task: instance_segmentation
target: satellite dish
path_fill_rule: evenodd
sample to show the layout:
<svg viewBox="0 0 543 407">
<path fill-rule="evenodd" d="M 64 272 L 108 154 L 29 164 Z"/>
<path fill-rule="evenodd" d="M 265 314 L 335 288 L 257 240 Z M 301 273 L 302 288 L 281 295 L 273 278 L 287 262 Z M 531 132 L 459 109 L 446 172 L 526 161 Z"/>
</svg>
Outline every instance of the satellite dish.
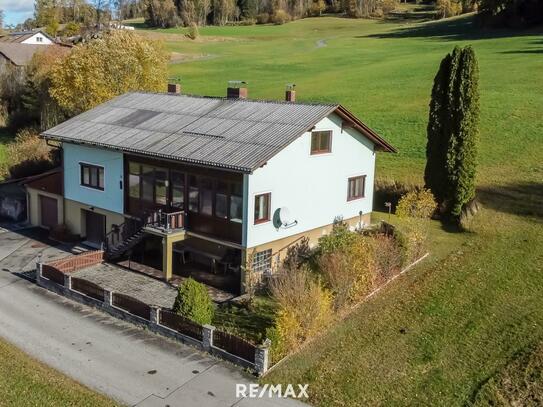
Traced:
<svg viewBox="0 0 543 407">
<path fill-rule="evenodd" d="M 291 217 L 289 209 L 286 207 L 281 207 L 279 211 L 279 219 L 280 221 L 282 226 L 286 226 L 290 224 L 291 222 Z"/>
<path fill-rule="evenodd" d="M 298 220 L 292 220 L 292 215 L 291 217 L 290 210 L 286 207 L 282 207 L 275 210 L 273 217 L 273 222 L 274 226 L 278 229 L 283 228 L 289 228 L 294 226 L 298 224 Z"/>
</svg>

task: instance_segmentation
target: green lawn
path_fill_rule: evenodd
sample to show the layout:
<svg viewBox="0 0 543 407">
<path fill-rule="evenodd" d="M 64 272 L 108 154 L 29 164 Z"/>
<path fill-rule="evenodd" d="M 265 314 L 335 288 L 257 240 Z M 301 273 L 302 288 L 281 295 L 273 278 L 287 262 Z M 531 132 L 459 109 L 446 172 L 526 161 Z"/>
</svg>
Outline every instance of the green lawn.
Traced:
<svg viewBox="0 0 543 407">
<path fill-rule="evenodd" d="M 463 405 L 477 399 L 480 387 L 487 390 L 489 379 L 499 376 L 516 356 L 543 340 L 543 163 L 543 28 L 521 31 L 479 29 L 470 16 L 435 23 L 409 24 L 327 17 L 301 20 L 281 26 L 203 27 L 199 41 L 183 39 L 184 29 L 146 30 L 149 36 L 166 38 L 168 47 L 187 61 L 171 64 L 171 76 L 181 76 L 184 92 L 224 96 L 227 79 L 248 80 L 251 98 L 281 99 L 285 83 L 296 82 L 299 100 L 339 101 L 397 146 L 400 154 L 378 155 L 378 178 L 421 183 L 425 156 L 425 133 L 432 80 L 442 57 L 456 45 L 472 44 L 478 56 L 481 73 L 481 126 L 479 195 L 484 207 L 466 234 L 449 233 L 436 222 L 431 227 L 431 258 L 390 285 L 323 336 L 264 377 L 266 382 L 309 383 L 310 401 L 317 406 L 344 405 Z"/>
<path fill-rule="evenodd" d="M 111 400 L 94 392 L 28 356 L 8 343 L 0 340 L 0 405 L 21 407 L 28 406 L 75 406 L 79 407 L 86 406 L 114 406 L 119 405 Z"/>
</svg>

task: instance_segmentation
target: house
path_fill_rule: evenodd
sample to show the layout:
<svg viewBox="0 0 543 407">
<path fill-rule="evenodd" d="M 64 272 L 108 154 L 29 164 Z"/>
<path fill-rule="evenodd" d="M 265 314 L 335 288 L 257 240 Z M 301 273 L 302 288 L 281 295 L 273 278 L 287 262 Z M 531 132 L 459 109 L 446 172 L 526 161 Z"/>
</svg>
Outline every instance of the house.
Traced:
<svg viewBox="0 0 543 407">
<path fill-rule="evenodd" d="M 0 36 L 0 74 L 6 71 L 7 68 L 10 67 L 23 74 L 23 67 L 28 65 L 35 53 L 45 50 L 47 46 L 64 47 L 67 51 L 71 46 L 64 44 L 57 43 L 54 39 L 40 31 L 35 32 L 26 32 L 12 33 Z"/>
<path fill-rule="evenodd" d="M 286 101 L 247 100 L 247 89 L 243 83 L 229 84 L 226 98 L 182 95 L 179 85 L 169 85 L 167 94 L 129 92 L 42 133 L 50 144 L 57 143 L 63 154 L 64 222 L 71 231 L 97 247 L 104 244 L 111 259 L 129 258 L 129 264 L 141 264 L 161 270 L 166 281 L 177 275 L 188 276 L 231 290 L 243 291 L 243 263 L 258 273 L 270 270 L 274 262 L 286 253 L 287 248 L 306 235 L 312 244 L 331 230 L 334 220 L 340 217 L 353 227 L 369 225 L 372 206 L 376 151 L 395 152 L 393 147 L 340 104 L 296 103 L 294 89 L 286 90 Z"/>
<path fill-rule="evenodd" d="M 0 36 L 0 43 L 16 43 L 30 45 L 50 45 L 56 43 L 55 39 L 54 39 L 44 32 L 42 31 L 27 31 L 25 32 L 16 32 L 10 33 Z"/>
</svg>

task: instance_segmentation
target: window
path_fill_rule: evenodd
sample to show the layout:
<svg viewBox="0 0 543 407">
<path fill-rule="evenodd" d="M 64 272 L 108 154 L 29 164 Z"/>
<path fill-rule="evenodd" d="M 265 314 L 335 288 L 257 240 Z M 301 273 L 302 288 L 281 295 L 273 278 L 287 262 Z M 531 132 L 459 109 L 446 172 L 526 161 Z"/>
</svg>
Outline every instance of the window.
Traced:
<svg viewBox="0 0 543 407">
<path fill-rule="evenodd" d="M 353 177 L 348 179 L 348 194 L 347 201 L 363 198 L 365 193 L 365 180 L 366 176 L 359 176 Z"/>
<path fill-rule="evenodd" d="M 241 183 L 231 183 L 230 210 L 230 220 L 234 222 L 241 223 L 243 215 L 243 188 Z"/>
<path fill-rule="evenodd" d="M 190 176 L 189 177 L 189 210 L 197 213 L 199 209 L 199 191 L 197 183 L 197 177 L 193 175 L 192 175 Z"/>
<path fill-rule="evenodd" d="M 272 249 L 262 251 L 254 253 L 253 259 L 252 268 L 254 272 L 266 272 L 271 270 L 272 262 Z"/>
<path fill-rule="evenodd" d="M 36 39 L 37 42 L 43 42 L 43 38 L 39 36 L 37 36 Z"/>
<path fill-rule="evenodd" d="M 213 203 L 213 183 L 211 179 L 207 178 L 200 178 L 200 213 L 206 215 L 212 215 Z"/>
<path fill-rule="evenodd" d="M 184 185 L 185 183 L 184 174 L 176 171 L 172 171 L 171 175 L 172 187 L 172 206 L 178 208 L 184 208 Z"/>
<path fill-rule="evenodd" d="M 222 219 L 227 219 L 228 215 L 228 185 L 226 182 L 218 181 L 217 184 L 217 188 L 215 198 L 215 216 Z"/>
<path fill-rule="evenodd" d="M 160 168 L 155 168 L 154 170 L 155 180 L 154 184 L 155 188 L 155 203 L 159 205 L 167 205 L 168 185 L 168 170 Z"/>
<path fill-rule="evenodd" d="M 104 168 L 102 167 L 89 164 L 80 163 L 81 171 L 81 185 L 83 186 L 100 190 L 104 190 Z"/>
<path fill-rule="evenodd" d="M 266 222 L 270 220 L 270 207 L 271 193 L 267 193 L 265 194 L 255 195 L 255 224 L 262 223 Z"/>
<path fill-rule="evenodd" d="M 311 154 L 316 154 L 331 153 L 331 147 L 332 131 L 316 131 L 311 133 Z"/>
</svg>

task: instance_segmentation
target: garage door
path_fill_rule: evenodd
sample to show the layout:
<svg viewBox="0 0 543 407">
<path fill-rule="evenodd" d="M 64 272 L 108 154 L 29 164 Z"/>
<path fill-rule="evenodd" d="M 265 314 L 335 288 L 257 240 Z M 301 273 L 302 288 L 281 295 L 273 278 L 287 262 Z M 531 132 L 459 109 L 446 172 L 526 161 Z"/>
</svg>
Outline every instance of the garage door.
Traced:
<svg viewBox="0 0 543 407">
<path fill-rule="evenodd" d="M 58 225 L 58 208 L 57 199 L 39 195 L 40 209 L 40 213 L 41 225 L 44 227 L 51 228 Z"/>
<path fill-rule="evenodd" d="M 105 240 L 105 223 L 106 219 L 105 216 L 94 212 L 85 210 L 86 226 L 86 241 L 98 246 Z"/>
</svg>

